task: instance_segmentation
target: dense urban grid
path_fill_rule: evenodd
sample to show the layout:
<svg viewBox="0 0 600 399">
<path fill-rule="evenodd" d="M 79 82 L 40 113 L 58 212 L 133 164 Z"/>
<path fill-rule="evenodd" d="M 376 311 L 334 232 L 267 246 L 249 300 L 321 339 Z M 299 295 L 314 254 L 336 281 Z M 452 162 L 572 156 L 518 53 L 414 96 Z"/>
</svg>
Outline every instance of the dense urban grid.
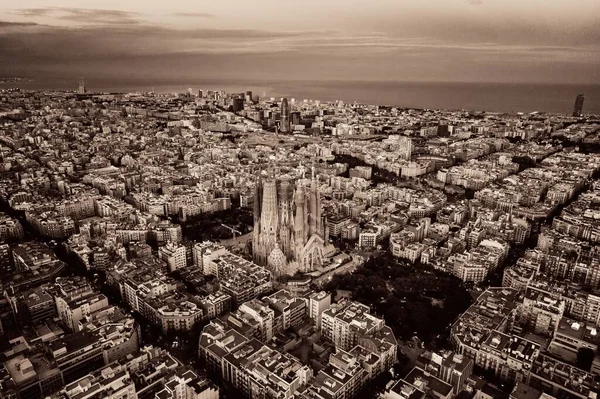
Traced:
<svg viewBox="0 0 600 399">
<path fill-rule="evenodd" d="M 192 91 L 181 94 L 133 93 L 128 94 L 88 93 L 82 78 L 77 92 L 0 90 L 0 398 L 5 399 L 156 399 L 271 398 L 275 399 L 426 398 L 596 399 L 600 388 L 600 119 L 583 113 L 583 94 L 577 97 L 572 116 L 540 113 L 520 114 L 418 109 L 259 97 L 250 92 Z"/>
</svg>

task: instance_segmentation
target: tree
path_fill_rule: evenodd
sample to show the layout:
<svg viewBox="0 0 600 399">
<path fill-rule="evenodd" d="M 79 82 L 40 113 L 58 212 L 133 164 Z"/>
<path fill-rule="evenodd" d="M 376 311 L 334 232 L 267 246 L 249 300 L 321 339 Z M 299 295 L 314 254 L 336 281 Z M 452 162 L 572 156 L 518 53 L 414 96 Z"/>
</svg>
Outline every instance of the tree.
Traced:
<svg viewBox="0 0 600 399">
<path fill-rule="evenodd" d="M 351 291 L 353 299 L 370 306 L 376 314 L 383 315 L 387 323 L 398 337 L 408 339 L 416 332 L 423 341 L 433 340 L 442 331 L 460 314 L 465 311 L 472 302 L 472 298 L 457 277 L 437 270 L 427 265 L 422 265 L 417 268 L 405 262 L 395 259 L 387 252 L 370 258 L 352 274 L 336 275 L 326 285 L 326 290 L 333 291 L 340 289 Z M 440 301 L 441 305 L 432 306 L 433 299 Z"/>
<path fill-rule="evenodd" d="M 536 163 L 533 159 L 528 156 L 514 156 L 511 160 L 519 165 L 519 172 L 521 172 L 526 169 L 531 167 L 535 167 Z"/>
</svg>

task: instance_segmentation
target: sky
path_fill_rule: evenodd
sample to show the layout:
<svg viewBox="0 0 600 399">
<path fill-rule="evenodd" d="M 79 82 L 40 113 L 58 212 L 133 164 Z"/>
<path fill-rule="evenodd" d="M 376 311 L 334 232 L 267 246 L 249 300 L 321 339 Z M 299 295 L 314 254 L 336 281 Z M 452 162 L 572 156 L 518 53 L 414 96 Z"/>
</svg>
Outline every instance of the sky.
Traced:
<svg viewBox="0 0 600 399">
<path fill-rule="evenodd" d="M 591 84 L 600 82 L 600 0 L 431 0 L 421 1 L 391 0 L 305 0 L 300 2 L 280 0 L 175 0 L 165 1 L 129 0 L 125 1 L 57 0 L 51 2 L 38 0 L 21 0 L 17 2 L 0 2 L 0 76 L 19 76 L 47 78 L 65 78 L 83 76 L 96 79 L 169 82 L 191 79 L 290 80 L 494 82 Z"/>
</svg>

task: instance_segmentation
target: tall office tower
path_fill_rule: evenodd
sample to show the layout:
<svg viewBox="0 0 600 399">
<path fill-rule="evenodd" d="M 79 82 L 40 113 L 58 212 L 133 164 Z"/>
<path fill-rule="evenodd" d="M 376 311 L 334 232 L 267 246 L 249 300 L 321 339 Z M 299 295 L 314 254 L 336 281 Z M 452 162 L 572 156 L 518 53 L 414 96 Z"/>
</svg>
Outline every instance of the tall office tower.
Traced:
<svg viewBox="0 0 600 399">
<path fill-rule="evenodd" d="M 411 159 L 412 153 L 414 147 L 413 143 L 411 139 L 407 137 L 400 137 L 398 144 L 399 144 L 398 151 L 402 159 L 409 160 Z"/>
<path fill-rule="evenodd" d="M 572 117 L 580 117 L 582 114 L 583 105 L 584 101 L 584 94 L 578 94 L 575 101 L 573 113 Z"/>
<path fill-rule="evenodd" d="M 233 99 L 232 107 L 234 113 L 240 112 L 244 110 L 244 98 L 238 97 L 237 97 Z"/>
<path fill-rule="evenodd" d="M 315 178 L 307 188 L 303 182 L 290 180 L 279 180 L 271 178 L 264 181 L 259 181 L 256 188 L 254 208 L 253 258 L 255 263 L 270 268 L 277 275 L 292 275 L 298 272 L 309 272 L 322 265 L 325 242 L 321 211 L 321 204 Z"/>
<path fill-rule="evenodd" d="M 301 114 L 299 111 L 295 111 L 290 113 L 290 121 L 292 125 L 298 125 L 300 124 Z"/>
<path fill-rule="evenodd" d="M 253 101 L 253 95 L 252 91 L 246 91 L 245 96 L 245 101 L 248 103 L 252 103 Z"/>
<path fill-rule="evenodd" d="M 79 81 L 78 93 L 80 94 L 84 94 L 86 93 L 85 82 L 84 84 L 84 79 L 82 76 Z"/>
<path fill-rule="evenodd" d="M 290 131 L 290 110 L 287 98 L 283 98 L 281 105 L 280 129 L 281 132 L 285 133 Z"/>
</svg>

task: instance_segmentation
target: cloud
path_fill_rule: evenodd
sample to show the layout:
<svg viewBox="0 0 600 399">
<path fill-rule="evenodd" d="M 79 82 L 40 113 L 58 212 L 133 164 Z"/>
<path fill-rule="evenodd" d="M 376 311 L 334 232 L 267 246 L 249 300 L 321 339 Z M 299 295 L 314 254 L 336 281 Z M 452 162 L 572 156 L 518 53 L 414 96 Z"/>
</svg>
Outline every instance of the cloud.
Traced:
<svg viewBox="0 0 600 399">
<path fill-rule="evenodd" d="M 402 13 L 395 9 L 377 15 L 358 17 L 347 21 L 349 25 L 358 24 L 364 29 L 382 31 L 392 37 L 420 36 L 427 37 L 429 41 L 441 41 L 446 43 L 459 44 L 479 42 L 484 43 L 496 43 L 506 45 L 557 46 L 573 46 L 590 45 L 600 43 L 600 25 L 597 20 L 590 17 L 590 15 L 598 15 L 598 12 L 581 13 L 579 17 L 573 18 L 545 10 L 542 6 L 535 17 L 527 14 L 532 11 L 530 5 L 524 5 L 521 14 L 509 6 L 503 7 L 499 3 L 508 3 L 508 0 L 483 0 L 483 6 L 473 7 L 438 7 L 432 6 L 426 10 Z M 570 9 L 565 4 L 565 15 Z"/>
<path fill-rule="evenodd" d="M 36 76 L 81 76 L 111 79 L 157 79 L 195 79 L 200 75 L 204 77 L 235 79 L 240 76 L 255 79 L 302 79 L 315 77 L 331 79 L 364 79 L 365 75 L 384 79 L 456 80 L 465 79 L 509 80 L 516 76 L 523 80 L 534 79 L 592 81 L 600 76 L 595 70 L 599 62 L 600 46 L 573 39 L 567 41 L 537 40 L 545 30 L 539 29 L 528 35 L 508 36 L 503 29 L 492 26 L 486 34 L 482 24 L 468 27 L 461 21 L 449 21 L 434 28 L 414 29 L 408 33 L 380 28 L 362 33 L 356 30 L 350 34 L 334 30 L 300 30 L 280 31 L 256 29 L 236 29 L 180 28 L 154 25 L 139 19 L 139 14 L 108 10 L 48 9 L 21 10 L 32 18 L 36 16 L 67 18 L 82 24 L 63 26 L 38 25 L 33 22 L 0 22 L 0 60 L 0 74 Z M 471 29 L 464 37 L 458 30 Z M 544 71 L 544 76 L 536 74 L 537 68 Z M 131 18 L 137 23 L 125 23 Z"/>
<path fill-rule="evenodd" d="M 198 12 L 179 12 L 172 14 L 172 15 L 180 17 L 201 18 L 214 18 L 217 16 L 215 15 L 210 13 Z"/>
<path fill-rule="evenodd" d="M 34 62 L 63 62 L 73 58 L 102 59 L 135 55 L 153 55 L 178 53 L 221 54 L 271 53 L 301 49 L 293 43 L 300 40 L 306 40 L 323 36 L 326 31 L 293 31 L 283 32 L 243 29 L 178 29 L 141 24 L 123 25 L 112 25 L 95 24 L 79 27 L 51 26 L 41 26 L 36 29 L 0 30 L 0 58 L 11 57 Z"/>
<path fill-rule="evenodd" d="M 584 48 L 571 47 L 561 46 L 534 46 L 532 47 L 526 47 L 527 52 L 528 51 L 535 52 L 579 52 L 587 50 Z"/>
<path fill-rule="evenodd" d="M 278 48 L 284 47 L 290 50 L 294 50 L 311 53 L 352 54 L 357 55 L 375 53 L 400 53 L 407 54 L 421 52 L 432 52 L 444 50 L 465 53 L 501 53 L 507 55 L 519 54 L 525 56 L 529 53 L 548 54 L 560 55 L 582 53 L 593 53 L 600 50 L 600 46 L 563 46 L 497 43 L 493 42 L 484 42 L 444 41 L 434 38 L 415 37 L 411 38 L 399 38 L 380 33 L 374 33 L 362 35 L 346 35 L 339 32 L 326 35 L 322 35 L 291 37 L 286 37 L 269 41 L 261 44 L 269 47 Z M 257 47 L 261 45 L 260 41 L 256 43 Z"/>
<path fill-rule="evenodd" d="M 177 29 L 143 24 L 117 25 L 94 24 L 81 27 L 60 27 L 21 23 L 8 23 L 18 29 L 0 31 L 0 56 L 11 56 L 6 51 L 18 49 L 19 56 L 58 61 L 76 56 L 91 59 L 98 57 L 181 53 L 186 54 L 235 54 L 295 52 L 305 54 L 307 58 L 312 54 L 367 56 L 372 53 L 409 54 L 432 53 L 436 51 L 452 51 L 456 53 L 493 53 L 529 57 L 546 55 L 553 58 L 598 52 L 598 46 L 586 47 L 495 43 L 491 42 L 455 42 L 429 38 L 399 38 L 378 33 L 348 35 L 338 31 L 277 31 L 242 29 Z M 38 27 L 30 30 L 29 25 Z"/>
<path fill-rule="evenodd" d="M 264 30 L 240 29 L 188 29 L 184 30 L 164 29 L 162 31 L 171 35 L 194 39 L 251 39 L 264 38 L 262 39 L 300 36 L 307 35 L 313 33 L 318 33 L 315 31 L 294 31 L 280 32 Z"/>
<path fill-rule="evenodd" d="M 96 9 L 73 8 L 63 7 L 49 7 L 45 8 L 32 8 L 16 10 L 14 14 L 27 17 L 53 17 L 59 20 L 87 24 L 117 25 L 128 24 L 137 24 L 141 22 L 139 13 L 129 12 L 118 10 Z"/>
<path fill-rule="evenodd" d="M 53 9 L 51 8 L 30 8 L 26 9 L 23 9 L 15 10 L 12 14 L 28 17 L 41 17 L 46 16 L 52 13 Z"/>
<path fill-rule="evenodd" d="M 40 26 L 39 25 L 39 24 L 32 22 L 18 22 L 4 21 L 0 20 L 0 28 L 22 27 Z"/>
</svg>

